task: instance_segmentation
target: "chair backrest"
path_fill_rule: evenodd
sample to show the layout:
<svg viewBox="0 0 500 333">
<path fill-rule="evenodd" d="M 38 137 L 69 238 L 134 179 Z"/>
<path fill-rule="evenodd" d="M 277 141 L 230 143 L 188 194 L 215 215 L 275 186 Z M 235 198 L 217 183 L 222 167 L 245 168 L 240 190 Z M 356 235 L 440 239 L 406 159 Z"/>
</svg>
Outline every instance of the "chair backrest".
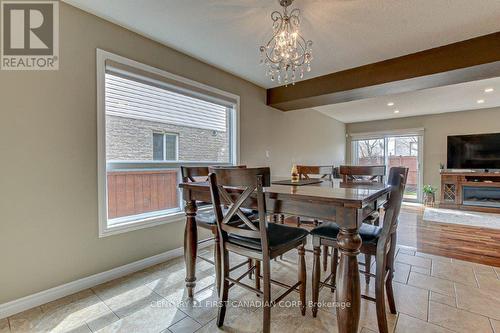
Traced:
<svg viewBox="0 0 500 333">
<path fill-rule="evenodd" d="M 339 172 L 344 182 L 368 181 L 373 182 L 383 182 L 386 171 L 385 165 L 379 166 L 358 166 L 340 165 Z"/>
<path fill-rule="evenodd" d="M 268 251 L 267 225 L 265 199 L 263 188 L 270 186 L 270 169 L 266 167 L 264 168 L 210 168 L 209 181 L 216 221 L 221 237 L 221 242 L 226 242 L 228 233 L 244 237 L 260 239 L 263 251 Z M 259 220 L 258 224 L 252 222 L 243 213 L 240 209 L 243 204 L 255 193 L 257 201 Z M 223 215 L 221 205 L 228 205 L 226 216 Z M 238 215 L 240 222 L 235 224 L 233 216 Z M 236 194 L 233 188 L 237 188 Z"/>
<path fill-rule="evenodd" d="M 184 183 L 189 182 L 195 182 L 200 181 L 200 177 L 205 179 L 201 179 L 201 181 L 206 181 L 208 177 L 209 171 L 208 167 L 204 166 L 196 167 L 198 166 L 181 166 L 181 172 L 182 180 Z"/>
<path fill-rule="evenodd" d="M 186 183 L 187 182 L 207 181 L 209 173 L 209 167 L 205 166 L 181 166 L 181 173 L 182 181 Z M 211 168 L 246 168 L 246 165 L 236 165 L 234 166 L 211 166 Z"/>
<path fill-rule="evenodd" d="M 391 188 L 387 205 L 385 206 L 385 210 L 382 229 L 382 233 L 379 241 L 383 244 L 387 244 L 391 236 L 397 231 L 398 219 L 401 207 L 408 174 L 408 168 L 404 167 L 391 167 L 389 175 L 388 184 Z"/>
<path fill-rule="evenodd" d="M 315 166 L 297 165 L 297 172 L 299 176 L 299 179 L 310 179 L 310 176 L 317 176 L 322 179 L 325 178 L 329 180 L 332 180 L 333 174 L 333 165 L 331 166 Z"/>
</svg>

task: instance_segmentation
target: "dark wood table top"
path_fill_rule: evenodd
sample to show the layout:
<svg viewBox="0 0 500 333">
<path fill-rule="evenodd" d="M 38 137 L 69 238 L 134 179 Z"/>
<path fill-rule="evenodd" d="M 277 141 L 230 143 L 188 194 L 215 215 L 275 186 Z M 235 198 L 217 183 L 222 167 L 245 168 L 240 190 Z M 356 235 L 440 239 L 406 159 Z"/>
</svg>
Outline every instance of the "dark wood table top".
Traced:
<svg viewBox="0 0 500 333">
<path fill-rule="evenodd" d="M 270 187 L 265 188 L 265 192 L 272 198 L 277 197 L 289 197 L 296 200 L 312 200 L 318 202 L 324 202 L 347 205 L 354 207 L 362 208 L 366 204 L 383 195 L 387 194 L 390 190 L 390 186 L 382 183 L 369 183 L 365 182 L 349 183 L 345 183 L 336 179 L 332 181 L 326 180 L 319 183 L 301 186 L 281 185 L 272 184 Z M 183 183 L 179 184 L 179 188 L 190 189 L 208 189 L 208 182 L 196 182 L 194 183 Z M 273 178 L 273 181 L 287 179 L 285 178 Z"/>
</svg>

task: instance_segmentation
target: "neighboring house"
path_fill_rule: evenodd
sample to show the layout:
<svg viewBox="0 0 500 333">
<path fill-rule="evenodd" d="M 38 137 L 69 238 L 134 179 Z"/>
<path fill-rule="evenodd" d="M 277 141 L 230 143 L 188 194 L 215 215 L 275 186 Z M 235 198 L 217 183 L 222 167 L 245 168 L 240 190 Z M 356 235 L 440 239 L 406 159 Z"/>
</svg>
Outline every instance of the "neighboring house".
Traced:
<svg viewBox="0 0 500 333">
<path fill-rule="evenodd" d="M 118 75 L 106 74 L 106 159 L 113 162 L 126 161 L 181 161 L 204 162 L 230 162 L 229 112 L 233 106 L 227 106 L 207 101 L 185 94 L 166 89 Z"/>
<path fill-rule="evenodd" d="M 140 161 L 163 160 L 229 162 L 229 143 L 227 131 L 191 127 L 139 119 L 107 115 L 106 120 L 107 131 L 106 136 L 106 146 L 107 160 L 122 161 Z"/>
</svg>

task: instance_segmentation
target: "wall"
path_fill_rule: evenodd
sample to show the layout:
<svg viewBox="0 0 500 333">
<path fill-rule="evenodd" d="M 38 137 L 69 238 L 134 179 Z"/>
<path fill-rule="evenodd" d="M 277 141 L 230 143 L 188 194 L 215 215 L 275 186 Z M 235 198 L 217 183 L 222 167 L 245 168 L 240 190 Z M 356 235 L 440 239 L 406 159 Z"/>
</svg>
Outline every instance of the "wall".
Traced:
<svg viewBox="0 0 500 333">
<path fill-rule="evenodd" d="M 207 129 L 176 125 L 137 119 L 119 117 L 107 115 L 106 120 L 107 131 L 106 134 L 106 154 L 108 160 L 153 160 L 153 133 L 172 133 L 178 135 L 178 160 L 183 161 L 206 161 L 229 162 L 229 141 L 225 131 L 218 131 Z"/>
<path fill-rule="evenodd" d="M 338 165 L 343 163 L 345 159 L 345 124 L 323 114 L 312 110 L 302 110 L 298 111 L 294 111 L 275 113 L 272 114 L 273 127 L 271 141 L 273 144 L 270 153 L 270 160 L 273 167 L 273 173 L 277 176 L 290 176 L 290 172 L 293 164 L 326 165 Z"/>
<path fill-rule="evenodd" d="M 440 114 L 365 122 L 347 124 L 346 127 L 347 134 L 386 131 L 404 129 L 424 128 L 424 141 L 423 172 L 424 184 L 432 184 L 433 186 L 440 187 L 440 175 L 439 173 L 440 163 L 446 164 L 447 154 L 447 136 L 451 135 L 485 133 L 500 132 L 500 108 L 493 108 L 489 109 L 474 110 Z M 349 162 L 351 157 L 350 146 L 350 140 L 348 139 L 346 154 L 347 159 Z"/>
<path fill-rule="evenodd" d="M 265 106 L 266 91 L 248 82 L 66 4 L 60 2 L 60 71 L 0 71 L 0 155 L 2 160 L 0 178 L 0 304 L 9 301 L 182 246 L 183 223 L 179 222 L 98 239 L 97 206 L 96 62 L 96 47 L 241 96 L 240 132 L 241 140 L 241 162 L 250 165 L 271 166 L 273 173 L 284 173 L 289 169 L 291 153 L 298 154 L 298 147 L 305 150 L 309 161 L 330 162 L 343 156 L 344 150 L 340 136 L 343 126 L 312 111 L 284 113 Z M 271 151 L 271 158 L 266 158 L 265 150 Z M 339 141 L 329 141 L 338 136 Z M 315 143 L 309 146 L 306 140 Z"/>
</svg>

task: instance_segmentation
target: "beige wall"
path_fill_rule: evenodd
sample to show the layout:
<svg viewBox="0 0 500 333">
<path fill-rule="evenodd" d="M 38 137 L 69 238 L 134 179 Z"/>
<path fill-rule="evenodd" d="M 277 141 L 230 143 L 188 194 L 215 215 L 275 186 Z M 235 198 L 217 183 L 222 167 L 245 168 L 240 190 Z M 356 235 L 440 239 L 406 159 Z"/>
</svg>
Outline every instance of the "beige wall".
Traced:
<svg viewBox="0 0 500 333">
<path fill-rule="evenodd" d="M 265 105 L 266 93 L 264 89 L 63 3 L 60 3 L 60 71 L 0 72 L 0 153 L 1 159 L 0 190 L 0 304 L 24 296 L 182 246 L 183 223 L 174 223 L 99 239 L 97 218 L 96 87 L 96 48 L 100 48 L 129 58 L 227 91 L 241 96 L 241 162 L 250 165 L 270 165 L 274 171 L 288 170 L 292 143 L 318 136 L 313 148 L 302 142 L 300 147 L 309 151 L 307 157 L 311 162 L 325 154 L 329 155 L 324 161 L 342 158 L 344 149 L 340 138 L 335 135 L 344 128 L 333 120 L 312 112 L 284 114 Z M 298 121 L 309 121 L 302 129 Z M 266 158 L 265 150 L 271 151 L 271 158 Z M 321 128 L 321 134 L 314 129 Z M 321 143 L 325 149 L 318 148 Z"/>
<path fill-rule="evenodd" d="M 323 114 L 312 110 L 300 110 L 302 111 L 279 112 L 273 113 L 273 128 L 271 141 L 273 144 L 270 153 L 270 159 L 274 174 L 280 176 L 289 176 L 293 164 L 328 165 L 338 165 L 344 162 L 345 158 L 345 124 Z"/>
<path fill-rule="evenodd" d="M 424 128 L 424 145 L 423 168 L 424 184 L 431 184 L 438 187 L 440 186 L 440 177 L 439 172 L 440 162 L 446 165 L 447 153 L 447 143 L 446 139 L 448 135 L 500 132 L 500 108 L 475 110 L 434 115 L 412 117 L 347 124 L 346 127 L 347 134 L 416 128 Z M 347 160 L 350 160 L 350 141 L 349 138 L 346 151 Z"/>
</svg>

